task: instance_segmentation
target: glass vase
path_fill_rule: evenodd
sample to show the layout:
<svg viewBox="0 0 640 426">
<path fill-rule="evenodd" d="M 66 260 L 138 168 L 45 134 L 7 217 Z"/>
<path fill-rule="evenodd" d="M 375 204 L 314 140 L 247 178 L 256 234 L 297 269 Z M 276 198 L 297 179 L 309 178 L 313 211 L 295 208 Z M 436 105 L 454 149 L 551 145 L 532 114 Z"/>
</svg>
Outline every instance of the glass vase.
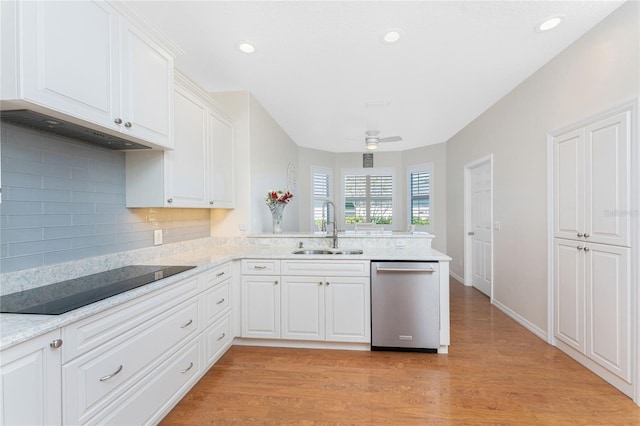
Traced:
<svg viewBox="0 0 640 426">
<path fill-rule="evenodd" d="M 272 214 L 273 228 L 273 233 L 278 234 L 282 232 L 281 225 L 282 221 L 283 213 L 286 203 L 281 203 L 277 202 L 274 204 L 269 205 Z"/>
</svg>

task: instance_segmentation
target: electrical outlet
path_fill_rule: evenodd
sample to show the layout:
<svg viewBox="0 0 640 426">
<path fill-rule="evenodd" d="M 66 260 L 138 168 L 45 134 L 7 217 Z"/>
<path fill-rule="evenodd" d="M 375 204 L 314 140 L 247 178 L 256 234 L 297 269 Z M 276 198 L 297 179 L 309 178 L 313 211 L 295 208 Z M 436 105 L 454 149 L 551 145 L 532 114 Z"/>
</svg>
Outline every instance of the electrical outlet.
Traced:
<svg viewBox="0 0 640 426">
<path fill-rule="evenodd" d="M 401 248 L 403 248 L 405 245 L 405 240 L 403 239 L 397 239 L 396 242 L 396 247 Z"/>
<path fill-rule="evenodd" d="M 154 230 L 154 245 L 162 245 L 163 241 L 163 233 L 161 229 L 157 230 Z"/>
</svg>

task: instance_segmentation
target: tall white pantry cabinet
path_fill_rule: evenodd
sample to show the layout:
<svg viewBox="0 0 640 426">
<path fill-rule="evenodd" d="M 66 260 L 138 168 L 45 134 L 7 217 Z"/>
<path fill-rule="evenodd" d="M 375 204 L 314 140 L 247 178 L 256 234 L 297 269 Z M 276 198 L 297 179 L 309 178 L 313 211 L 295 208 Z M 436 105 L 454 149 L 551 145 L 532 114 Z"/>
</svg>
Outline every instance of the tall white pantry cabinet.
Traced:
<svg viewBox="0 0 640 426">
<path fill-rule="evenodd" d="M 632 284 L 632 185 L 632 122 L 636 110 L 631 104 L 585 121 L 569 130 L 553 135 L 553 319 L 553 334 L 558 347 L 630 397 L 634 395 L 634 366 L 633 333 L 635 333 L 633 310 L 635 293 Z"/>
</svg>

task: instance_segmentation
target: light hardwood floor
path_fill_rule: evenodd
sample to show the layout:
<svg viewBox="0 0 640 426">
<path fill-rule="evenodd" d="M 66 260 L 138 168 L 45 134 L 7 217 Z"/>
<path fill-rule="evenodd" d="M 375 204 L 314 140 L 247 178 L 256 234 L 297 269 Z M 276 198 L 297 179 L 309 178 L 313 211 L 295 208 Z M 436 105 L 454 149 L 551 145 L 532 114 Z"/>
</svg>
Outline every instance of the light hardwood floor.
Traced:
<svg viewBox="0 0 640 426">
<path fill-rule="evenodd" d="M 449 355 L 411 353 L 311 350 L 233 346 L 161 423 L 165 426 L 223 424 L 356 424 L 360 425 L 377 424 L 410 425 L 433 424 L 535 424 L 552 425 L 565 424 L 640 425 L 640 408 L 627 397 L 560 351 L 539 339 L 492 306 L 484 295 L 473 289 L 451 281 L 451 346 Z"/>
</svg>

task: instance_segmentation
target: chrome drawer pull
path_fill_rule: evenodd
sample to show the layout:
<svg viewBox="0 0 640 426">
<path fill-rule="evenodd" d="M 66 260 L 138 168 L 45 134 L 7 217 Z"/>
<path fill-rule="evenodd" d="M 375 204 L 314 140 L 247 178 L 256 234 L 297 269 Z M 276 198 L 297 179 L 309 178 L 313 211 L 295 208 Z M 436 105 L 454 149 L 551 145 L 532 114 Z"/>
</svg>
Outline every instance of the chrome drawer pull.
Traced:
<svg viewBox="0 0 640 426">
<path fill-rule="evenodd" d="M 217 302 L 216 303 L 217 305 L 221 304 L 226 300 L 223 298 Z"/>
<path fill-rule="evenodd" d="M 223 272 L 220 272 L 216 274 L 216 277 L 219 277 L 225 274 L 224 270 Z"/>
<path fill-rule="evenodd" d="M 181 328 L 183 329 L 187 327 L 193 323 L 193 321 L 191 318 L 189 321 L 180 327 Z"/>
<path fill-rule="evenodd" d="M 267 268 L 267 266 L 263 265 L 254 265 L 254 269 L 257 269 L 262 270 Z"/>
<path fill-rule="evenodd" d="M 226 333 L 224 333 L 216 340 L 219 341 L 226 337 Z"/>
<path fill-rule="evenodd" d="M 63 341 L 60 339 L 56 339 L 51 342 L 50 343 L 50 347 L 54 349 L 60 348 L 62 345 Z"/>
<path fill-rule="evenodd" d="M 192 361 L 189 366 L 186 369 L 182 370 L 181 371 L 182 375 L 183 374 L 189 371 L 193 366 L 194 365 Z"/>
<path fill-rule="evenodd" d="M 115 376 L 121 372 L 123 368 L 123 365 L 120 365 L 119 367 L 114 373 L 104 376 L 99 379 L 99 381 L 103 382 L 108 380 Z"/>
<path fill-rule="evenodd" d="M 431 269 L 418 268 L 414 269 L 394 268 L 387 268 L 379 267 L 378 266 L 377 271 L 382 272 L 423 272 L 432 273 L 436 272 L 436 269 L 430 268 Z"/>
</svg>

